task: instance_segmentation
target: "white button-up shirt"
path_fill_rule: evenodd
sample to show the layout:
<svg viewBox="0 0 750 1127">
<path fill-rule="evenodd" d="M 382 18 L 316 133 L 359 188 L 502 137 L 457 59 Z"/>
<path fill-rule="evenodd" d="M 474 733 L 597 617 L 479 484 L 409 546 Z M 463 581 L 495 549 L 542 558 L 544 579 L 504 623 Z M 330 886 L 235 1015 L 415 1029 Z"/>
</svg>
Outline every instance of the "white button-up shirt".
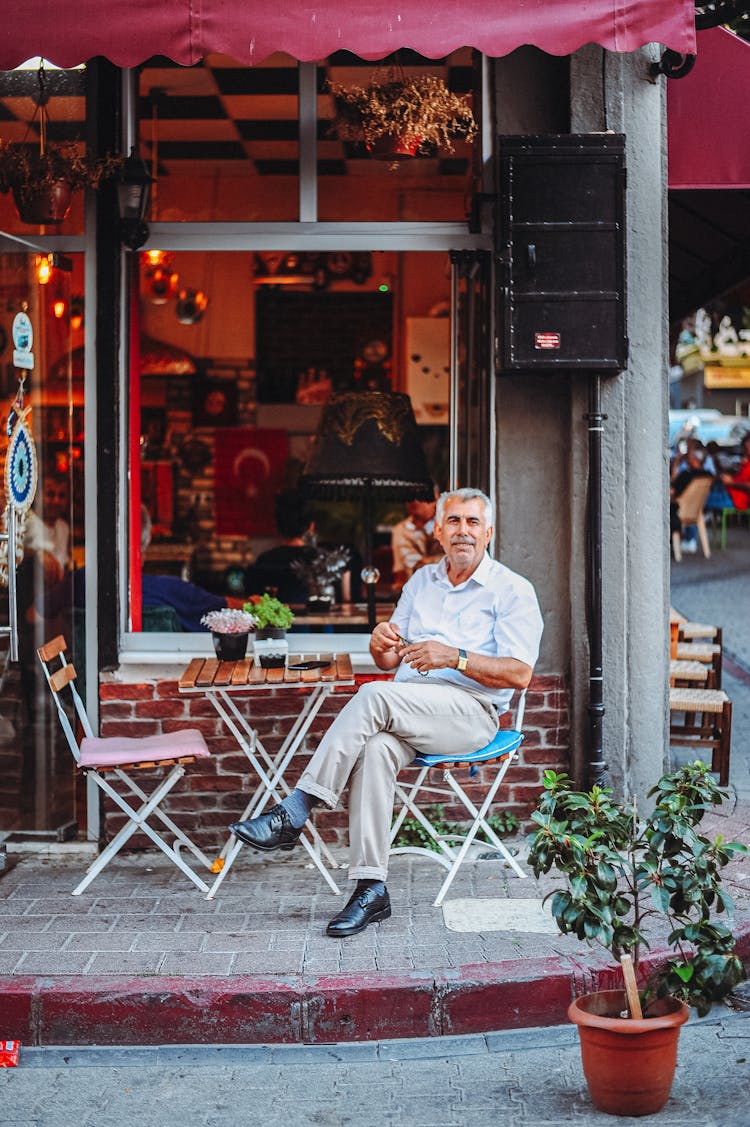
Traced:
<svg viewBox="0 0 750 1127">
<path fill-rule="evenodd" d="M 516 659 L 532 667 L 537 660 L 543 622 L 535 590 L 530 582 L 486 554 L 470 578 L 455 586 L 449 581 L 445 560 L 418 569 L 405 585 L 391 620 L 403 637 L 411 642 L 434 640 L 475 653 Z M 429 672 L 428 678 L 449 681 L 470 690 L 473 694 L 488 697 L 501 712 L 508 709 L 514 690 L 487 687 L 454 669 L 441 668 Z M 403 661 L 395 672 L 395 681 L 421 681 L 420 673 Z"/>
</svg>

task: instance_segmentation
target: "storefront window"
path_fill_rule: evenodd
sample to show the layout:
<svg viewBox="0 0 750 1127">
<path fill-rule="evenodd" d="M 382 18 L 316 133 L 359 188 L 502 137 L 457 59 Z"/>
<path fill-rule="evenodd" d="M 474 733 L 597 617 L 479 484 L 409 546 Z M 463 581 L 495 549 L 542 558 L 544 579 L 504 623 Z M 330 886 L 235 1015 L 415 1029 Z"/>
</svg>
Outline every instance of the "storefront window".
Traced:
<svg viewBox="0 0 750 1127">
<path fill-rule="evenodd" d="M 300 64 L 280 54 L 249 70 L 216 55 L 187 70 L 156 59 L 138 72 L 139 148 L 155 175 L 149 244 L 137 257 L 139 302 L 130 310 L 140 351 L 130 364 L 130 552 L 124 632 L 144 638 L 150 632 L 193 632 L 216 598 L 235 602 L 269 589 L 295 605 L 297 631 L 368 634 L 361 566 L 372 561 L 382 573 L 376 595 L 386 617 L 399 590 L 392 577 L 391 527 L 406 515 L 405 500 L 382 499 L 370 520 L 357 500 L 314 500 L 304 511 L 307 526 L 294 530 L 287 519 L 325 404 L 338 393 L 370 389 L 408 394 L 430 474 L 441 488 L 450 484 L 451 366 L 456 357 L 476 357 L 476 350 L 457 349 L 452 329 L 470 322 L 457 316 L 454 248 L 488 247 L 491 237 L 468 231 L 467 199 L 479 187 L 480 147 L 452 137 L 453 152 L 428 147 L 403 162 L 380 161 L 363 145 L 337 136 L 334 119 L 340 108 L 330 84 L 361 85 L 390 73 L 442 81 L 447 91 L 479 106 L 474 58 L 468 49 L 434 62 L 407 52 L 383 68 L 341 52 L 320 64 Z M 276 574 L 267 574 L 268 555 L 314 536 L 319 547 L 345 547 L 351 566 L 335 585 L 334 602 L 349 607 L 347 621 L 310 618 L 304 585 Z M 177 589 L 192 602 L 167 613 L 158 599 L 176 581 L 195 585 Z"/>
<path fill-rule="evenodd" d="M 401 391 L 410 395 L 429 469 L 438 484 L 447 484 L 450 321 L 450 262 L 447 253 L 342 252 L 263 253 L 177 253 L 160 257 L 141 255 L 140 377 L 132 393 L 140 405 L 139 473 L 131 504 L 142 506 L 147 527 L 143 543 L 144 598 L 131 604 L 131 628 L 145 632 L 196 629 L 201 609 L 210 609 L 216 596 L 234 599 L 273 588 L 295 604 L 299 628 L 328 627 L 361 633 L 367 626 L 363 608 L 359 617 L 307 623 L 304 586 L 288 587 L 289 578 L 255 565 L 267 552 L 315 532 L 318 544 L 348 549 L 351 575 L 336 587 L 336 603 L 362 604 L 363 514 L 357 502 L 310 502 L 306 528 L 291 528 L 289 515 L 320 415 L 331 394 L 360 390 Z M 403 501 L 382 502 L 376 512 L 375 561 L 382 574 L 377 597 L 392 606 L 390 527 L 406 515 Z M 159 576 L 177 577 L 196 586 L 178 590 L 193 606 L 175 606 L 173 581 L 163 584 L 164 604 L 177 613 L 156 609 Z M 176 279 L 168 296 L 153 287 L 155 271 Z M 203 296 L 187 310 L 179 295 L 187 289 Z"/>
<path fill-rule="evenodd" d="M 161 222 L 288 222 L 313 218 L 323 221 L 415 222 L 463 220 L 481 165 L 478 146 L 457 135 L 441 150 L 427 144 L 413 157 L 396 165 L 391 157 L 380 158 L 361 143 L 339 138 L 336 126 L 336 102 L 329 85 L 362 86 L 396 75 L 407 79 L 433 76 L 445 82 L 448 91 L 478 104 L 472 52 L 465 48 L 442 60 L 429 60 L 410 52 L 401 52 L 397 61 L 376 65 L 342 51 L 314 67 L 308 97 L 302 88 L 300 64 L 286 55 L 276 54 L 254 68 L 241 67 L 226 56 L 213 55 L 189 69 L 162 59 L 145 64 L 138 79 L 141 151 L 156 177 L 150 219 Z M 311 171 L 317 169 L 317 215 L 303 214 L 315 204 L 300 202 L 301 149 L 306 129 L 315 133 Z"/>
<path fill-rule="evenodd" d="M 299 214 L 299 127 L 298 122 L 299 64 L 287 55 L 276 54 L 254 68 L 241 67 L 226 56 L 211 55 L 195 66 L 186 69 L 163 59 L 143 65 L 139 79 L 140 149 L 155 177 L 151 214 L 152 221 L 170 222 L 297 221 Z"/>
<path fill-rule="evenodd" d="M 82 308 L 83 256 L 11 251 L 14 242 L 0 233 L 0 384 L 0 408 L 3 423 L 0 441 L 0 465 L 4 466 L 18 426 L 26 424 L 32 437 L 38 476 L 32 507 L 19 517 L 20 548 L 15 575 L 18 630 L 18 663 L 11 661 L 8 634 L 0 638 L 0 727 L 3 743 L 3 767 L 0 777 L 0 831 L 48 832 L 53 840 L 68 837 L 85 818 L 85 805 L 71 769 L 73 763 L 35 650 L 62 633 L 79 672 L 78 688 L 85 697 L 85 642 L 83 585 L 79 582 L 85 562 Z M 0 621 L 7 627 L 10 617 L 8 577 L 0 583 Z M 7 503 L 2 489 L 1 509 Z"/>
</svg>

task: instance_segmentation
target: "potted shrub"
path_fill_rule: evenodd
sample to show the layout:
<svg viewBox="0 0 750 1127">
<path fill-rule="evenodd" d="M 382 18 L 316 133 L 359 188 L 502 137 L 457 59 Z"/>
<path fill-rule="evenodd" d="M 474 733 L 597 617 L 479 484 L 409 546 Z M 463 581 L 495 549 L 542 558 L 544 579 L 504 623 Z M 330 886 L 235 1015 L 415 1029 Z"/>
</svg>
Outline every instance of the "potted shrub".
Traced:
<svg viewBox="0 0 750 1127">
<path fill-rule="evenodd" d="M 215 652 L 219 661 L 231 661 L 240 660 L 245 657 L 250 633 L 255 629 L 256 621 L 255 617 L 245 609 L 221 609 L 207 612 L 200 620 L 212 633 Z"/>
<path fill-rule="evenodd" d="M 575 999 L 567 1012 L 579 1028 L 584 1071 L 593 1102 L 603 1111 L 615 1114 L 651 1114 L 666 1104 L 674 1074 L 679 1027 L 688 1017 L 690 1004 L 702 1015 L 746 976 L 730 930 L 711 917 L 732 911 L 732 901 L 721 886 L 721 870 L 734 856 L 748 851 L 743 844 L 704 837 L 697 829 L 706 812 L 725 798 L 703 762 L 696 761 L 662 777 L 649 794 L 656 801 L 650 816 L 641 819 L 633 805 L 613 803 L 610 790 L 594 787 L 589 793 L 572 790 L 567 775 L 545 771 L 544 792 L 532 817 L 537 827 L 532 836 L 529 862 L 537 877 L 555 868 L 565 887 L 549 894 L 552 914 L 560 930 L 608 950 L 628 968 L 630 956 L 640 992 L 617 990 L 603 991 Z M 649 946 L 644 930 L 653 916 L 665 916 L 669 924 L 668 942 L 675 954 L 645 977 L 641 951 Z M 640 1007 L 645 1017 L 633 1017 Z"/>
<path fill-rule="evenodd" d="M 249 612 L 256 622 L 255 643 L 255 653 L 260 665 L 265 668 L 276 668 L 285 666 L 288 647 L 286 639 L 286 632 L 294 621 L 294 615 L 289 606 L 265 592 L 263 595 L 252 595 L 244 606 L 245 611 Z"/>
<path fill-rule="evenodd" d="M 346 547 L 340 546 L 329 548 L 320 548 L 314 539 L 305 558 L 292 561 L 290 567 L 303 583 L 308 592 L 307 607 L 308 612 L 324 613 L 330 609 L 335 600 L 335 584 L 342 576 L 349 566 L 350 552 Z"/>
<path fill-rule="evenodd" d="M 14 142 L 0 140 L 0 192 L 12 192 L 20 220 L 26 223 L 38 225 L 62 222 L 70 210 L 72 192 L 86 188 L 97 188 L 103 180 L 114 176 L 122 169 L 123 159 L 118 157 L 92 158 L 80 152 L 74 143 Z"/>
<path fill-rule="evenodd" d="M 375 75 L 366 86 L 346 87 L 338 83 L 329 83 L 329 90 L 334 96 L 336 111 L 334 127 L 341 140 L 361 142 L 372 153 L 395 161 L 403 160 L 420 152 L 428 153 L 435 149 L 452 152 L 454 139 L 463 138 L 470 143 L 478 131 L 468 97 L 451 93 L 443 79 L 433 75 L 407 77 L 395 70 L 390 70 L 381 78 Z"/>
</svg>

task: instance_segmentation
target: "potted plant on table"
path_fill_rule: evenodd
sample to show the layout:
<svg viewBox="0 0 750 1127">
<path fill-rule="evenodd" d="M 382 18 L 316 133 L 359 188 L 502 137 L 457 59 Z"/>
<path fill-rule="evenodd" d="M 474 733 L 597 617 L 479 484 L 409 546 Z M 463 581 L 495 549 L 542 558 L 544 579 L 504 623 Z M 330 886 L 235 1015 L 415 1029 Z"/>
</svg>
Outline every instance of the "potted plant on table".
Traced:
<svg viewBox="0 0 750 1127">
<path fill-rule="evenodd" d="M 387 70 L 383 77 L 375 75 L 366 86 L 347 87 L 335 82 L 329 83 L 328 89 L 334 96 L 336 111 L 334 129 L 341 140 L 362 142 L 370 153 L 394 161 L 404 160 L 420 152 L 428 153 L 436 148 L 453 153 L 453 141 L 460 137 L 471 143 L 478 130 L 467 96 L 454 94 L 443 79 L 433 75 L 406 76 L 396 68 Z"/>
<path fill-rule="evenodd" d="M 651 1114 L 666 1104 L 674 1075 L 679 1028 L 688 1017 L 690 1004 L 702 1015 L 746 976 L 731 930 L 711 917 L 733 910 L 732 901 L 721 886 L 721 869 L 738 854 L 747 852 L 745 845 L 702 836 L 697 829 L 706 812 L 725 798 L 703 762 L 696 761 L 662 777 L 649 794 L 656 802 L 649 817 L 640 819 L 634 805 L 613 803 L 609 790 L 595 786 L 589 793 L 572 790 L 567 775 L 545 771 L 544 792 L 532 817 L 537 827 L 532 837 L 529 862 L 537 878 L 555 868 L 566 886 L 549 894 L 552 914 L 560 930 L 609 950 L 626 972 L 633 971 L 629 990 L 606 990 L 580 997 L 571 1004 L 567 1015 L 579 1026 L 584 1072 L 593 1102 L 603 1111 L 623 1115 Z M 670 928 L 668 942 L 675 953 L 645 979 L 641 950 L 649 946 L 645 932 L 649 919 L 665 916 Z M 641 978 L 641 993 L 634 985 Z"/>
<path fill-rule="evenodd" d="M 219 609 L 210 611 L 203 615 L 200 621 L 212 632 L 214 646 L 217 657 L 220 661 L 236 661 L 245 657 L 250 633 L 256 628 L 256 618 L 245 609 Z"/>
<path fill-rule="evenodd" d="M 265 668 L 276 668 L 285 666 L 288 647 L 286 632 L 293 623 L 294 615 L 289 606 L 266 592 L 262 595 L 252 595 L 244 605 L 244 610 L 253 616 L 256 624 L 255 641 L 255 653 L 260 665 Z"/>
</svg>

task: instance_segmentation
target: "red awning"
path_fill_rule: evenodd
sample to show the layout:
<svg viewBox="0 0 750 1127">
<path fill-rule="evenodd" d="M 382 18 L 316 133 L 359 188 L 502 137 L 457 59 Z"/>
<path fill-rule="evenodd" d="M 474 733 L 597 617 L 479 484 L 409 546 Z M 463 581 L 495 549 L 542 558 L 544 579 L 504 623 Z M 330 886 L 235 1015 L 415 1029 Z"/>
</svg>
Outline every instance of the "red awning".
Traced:
<svg viewBox="0 0 750 1127">
<path fill-rule="evenodd" d="M 302 61 L 320 60 L 343 48 L 367 59 L 382 58 L 399 48 L 410 48 L 429 58 L 439 58 L 460 47 L 473 47 L 490 56 L 502 56 L 525 44 L 532 44 L 553 55 L 567 55 L 590 41 L 617 52 L 630 52 L 651 41 L 660 43 L 680 53 L 695 53 L 694 0 L 379 0 L 163 0 L 32 0 L 4 0 L 0 69 L 10 69 L 39 54 L 58 66 L 69 67 L 101 54 L 119 66 L 133 66 L 157 54 L 189 66 L 211 52 L 225 54 L 244 64 L 257 64 L 274 52 L 285 52 Z"/>
<path fill-rule="evenodd" d="M 750 188 L 750 43 L 724 28 L 719 27 L 700 33 L 697 59 L 693 69 L 685 78 L 668 82 L 669 189 Z"/>
</svg>

